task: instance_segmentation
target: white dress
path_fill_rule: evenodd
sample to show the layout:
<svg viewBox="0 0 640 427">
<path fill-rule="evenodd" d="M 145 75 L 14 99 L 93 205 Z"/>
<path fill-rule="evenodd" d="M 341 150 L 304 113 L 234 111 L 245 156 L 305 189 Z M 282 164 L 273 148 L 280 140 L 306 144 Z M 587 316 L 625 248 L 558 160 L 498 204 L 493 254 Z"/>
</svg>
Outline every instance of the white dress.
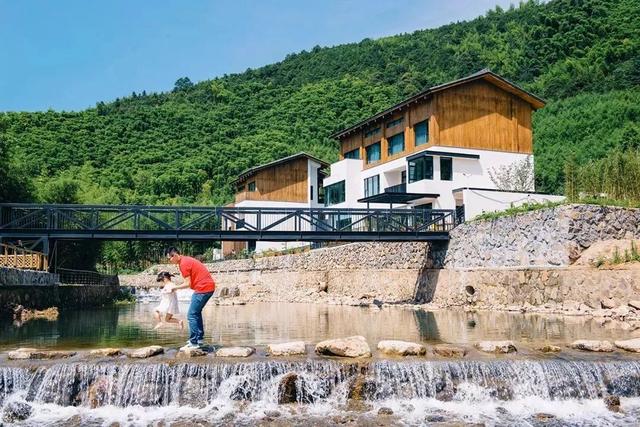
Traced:
<svg viewBox="0 0 640 427">
<path fill-rule="evenodd" d="M 161 291 L 161 297 L 160 304 L 154 309 L 157 311 L 162 313 L 166 313 L 174 315 L 179 313 L 177 295 L 175 291 L 170 291 L 163 288 Z"/>
</svg>

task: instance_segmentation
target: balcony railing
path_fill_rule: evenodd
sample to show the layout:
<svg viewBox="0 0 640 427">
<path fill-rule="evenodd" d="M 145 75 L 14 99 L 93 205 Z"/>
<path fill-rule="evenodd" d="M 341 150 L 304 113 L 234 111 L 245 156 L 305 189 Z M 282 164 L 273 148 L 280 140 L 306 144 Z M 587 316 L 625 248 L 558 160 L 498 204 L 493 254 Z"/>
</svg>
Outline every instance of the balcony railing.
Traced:
<svg viewBox="0 0 640 427">
<path fill-rule="evenodd" d="M 387 193 L 406 193 L 406 183 L 403 183 L 395 185 L 385 188 L 384 192 Z"/>
</svg>

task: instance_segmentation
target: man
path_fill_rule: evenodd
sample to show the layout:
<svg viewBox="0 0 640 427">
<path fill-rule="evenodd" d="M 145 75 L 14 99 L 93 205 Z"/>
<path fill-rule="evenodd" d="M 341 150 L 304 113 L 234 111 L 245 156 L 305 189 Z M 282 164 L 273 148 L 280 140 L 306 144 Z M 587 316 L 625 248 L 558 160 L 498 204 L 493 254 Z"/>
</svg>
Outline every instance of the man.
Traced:
<svg viewBox="0 0 640 427">
<path fill-rule="evenodd" d="M 204 344 L 204 328 L 202 316 L 202 310 L 213 294 L 215 289 L 215 283 L 207 269 L 201 262 L 191 257 L 181 255 L 178 249 L 174 247 L 169 247 L 165 253 L 170 263 L 177 264 L 184 279 L 184 283 L 180 285 L 174 285 L 173 289 L 191 288 L 194 292 L 192 296 L 190 305 L 187 316 L 190 333 L 189 342 L 181 350 L 197 348 Z"/>
</svg>

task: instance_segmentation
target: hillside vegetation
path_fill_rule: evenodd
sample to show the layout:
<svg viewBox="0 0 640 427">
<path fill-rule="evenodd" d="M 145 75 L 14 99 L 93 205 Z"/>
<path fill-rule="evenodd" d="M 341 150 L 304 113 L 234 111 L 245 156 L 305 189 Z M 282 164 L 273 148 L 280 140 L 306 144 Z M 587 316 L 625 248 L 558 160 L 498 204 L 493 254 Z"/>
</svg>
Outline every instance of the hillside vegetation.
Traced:
<svg viewBox="0 0 640 427">
<path fill-rule="evenodd" d="M 337 159 L 337 145 L 328 135 L 382 109 L 423 88 L 460 77 L 487 67 L 550 101 L 534 118 L 536 170 L 539 191 L 562 192 L 564 163 L 570 155 L 578 162 L 596 159 L 624 141 L 639 141 L 640 97 L 640 3 L 636 0 L 558 0 L 542 4 L 531 0 L 508 10 L 497 8 L 472 21 L 451 24 L 439 28 L 329 48 L 316 48 L 287 56 L 282 62 L 194 84 L 186 77 L 178 80 L 172 92 L 135 94 L 79 112 L 9 112 L 0 114 L 0 151 L 11 150 L 12 170 L 19 168 L 30 193 L 7 191 L 9 179 L 3 180 L 0 195 L 4 200 L 31 199 L 49 202 L 224 204 L 232 199 L 231 178 L 246 168 L 303 150 L 329 161 Z"/>
</svg>

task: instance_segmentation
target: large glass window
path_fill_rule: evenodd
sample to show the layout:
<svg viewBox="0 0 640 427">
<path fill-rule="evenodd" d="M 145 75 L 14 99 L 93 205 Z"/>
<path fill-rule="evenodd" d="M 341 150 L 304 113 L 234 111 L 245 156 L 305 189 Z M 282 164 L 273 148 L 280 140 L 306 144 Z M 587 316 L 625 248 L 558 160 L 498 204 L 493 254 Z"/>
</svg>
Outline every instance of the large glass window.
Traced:
<svg viewBox="0 0 640 427">
<path fill-rule="evenodd" d="M 441 157 L 440 160 L 440 179 L 444 181 L 451 181 L 453 177 L 452 162 L 453 158 Z"/>
<path fill-rule="evenodd" d="M 375 175 L 364 180 L 364 196 L 367 197 L 379 194 L 379 175 Z"/>
<path fill-rule="evenodd" d="M 345 181 L 341 181 L 330 185 L 324 188 L 325 195 L 325 205 L 328 206 L 344 202 L 345 200 Z"/>
<path fill-rule="evenodd" d="M 255 192 L 256 190 L 256 185 L 255 181 L 253 181 L 248 183 L 248 191 L 251 192 Z"/>
<path fill-rule="evenodd" d="M 344 156 L 345 159 L 360 159 L 360 151 L 357 147 L 357 149 L 355 149 L 345 153 Z"/>
<path fill-rule="evenodd" d="M 433 156 L 424 156 L 413 160 L 409 161 L 409 183 L 411 183 L 422 180 L 427 179 L 433 179 Z"/>
<path fill-rule="evenodd" d="M 403 132 L 392 136 L 388 140 L 388 155 L 396 154 L 404 151 L 405 145 L 404 136 Z"/>
<path fill-rule="evenodd" d="M 377 142 L 373 144 L 366 147 L 366 157 L 367 163 L 374 163 L 381 160 L 381 157 L 380 142 Z"/>
<path fill-rule="evenodd" d="M 415 145 L 417 146 L 422 145 L 427 143 L 429 139 L 428 126 L 428 120 L 425 120 L 414 125 L 415 137 Z"/>
</svg>

